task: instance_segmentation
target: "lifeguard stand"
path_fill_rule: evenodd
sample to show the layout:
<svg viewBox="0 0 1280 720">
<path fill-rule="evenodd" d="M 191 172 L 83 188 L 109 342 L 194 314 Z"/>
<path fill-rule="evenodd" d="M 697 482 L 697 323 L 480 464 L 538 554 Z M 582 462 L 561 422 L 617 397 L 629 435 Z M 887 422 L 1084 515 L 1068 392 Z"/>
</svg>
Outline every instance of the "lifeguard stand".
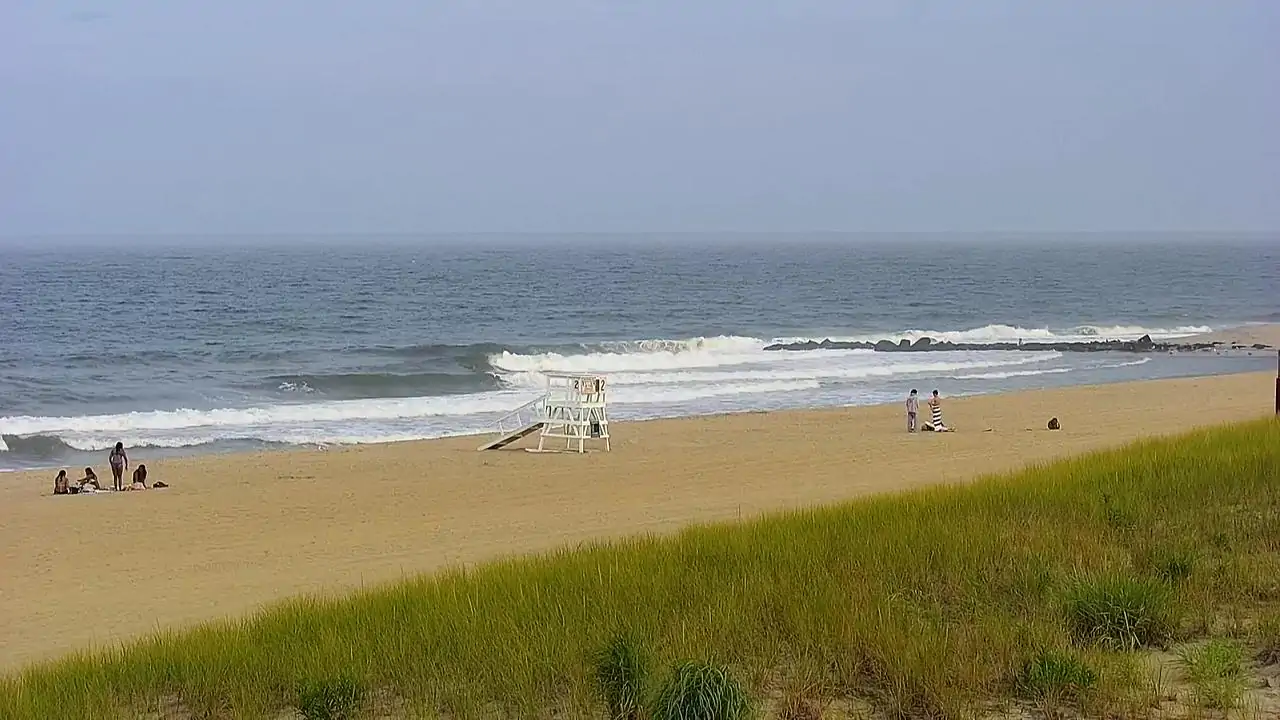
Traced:
<svg viewBox="0 0 1280 720">
<path fill-rule="evenodd" d="M 607 391 L 605 378 L 591 374 L 545 373 L 547 380 L 547 392 L 544 398 L 544 413 L 537 451 L 544 452 L 553 450 L 547 447 L 547 440 L 565 439 L 566 443 L 565 449 L 582 453 L 588 440 L 602 440 L 606 451 L 611 451 L 606 408 L 607 402 Z"/>
</svg>

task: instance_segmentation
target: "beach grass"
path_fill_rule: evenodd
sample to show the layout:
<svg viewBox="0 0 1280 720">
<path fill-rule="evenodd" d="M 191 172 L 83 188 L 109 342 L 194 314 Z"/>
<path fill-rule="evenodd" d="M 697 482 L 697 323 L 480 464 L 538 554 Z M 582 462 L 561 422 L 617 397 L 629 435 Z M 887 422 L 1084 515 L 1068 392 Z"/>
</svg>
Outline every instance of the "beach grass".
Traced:
<svg viewBox="0 0 1280 720">
<path fill-rule="evenodd" d="M 1276 611 L 1280 606 L 1280 423 L 1267 420 L 1135 444 L 956 487 L 939 487 L 729 525 L 692 527 L 676 536 L 602 543 L 423 577 L 341 598 L 299 597 L 246 618 L 160 634 L 121 648 L 77 654 L 0 679 L 0 718 L 192 718 L 503 717 L 539 718 L 803 716 L 818 707 L 868 707 L 889 718 L 960 718 L 1018 701 L 1071 707 L 1088 715 L 1124 717 L 1159 701 L 1138 659 L 1149 649 L 1216 637 L 1224 617 L 1255 617 L 1260 652 L 1280 645 Z M 1197 669 L 1207 703 L 1234 703 L 1236 680 L 1227 644 L 1182 655 L 1187 667 Z M 946 457 L 922 458 L 922 474 Z M 680 703 L 704 709 L 681 716 Z"/>
</svg>

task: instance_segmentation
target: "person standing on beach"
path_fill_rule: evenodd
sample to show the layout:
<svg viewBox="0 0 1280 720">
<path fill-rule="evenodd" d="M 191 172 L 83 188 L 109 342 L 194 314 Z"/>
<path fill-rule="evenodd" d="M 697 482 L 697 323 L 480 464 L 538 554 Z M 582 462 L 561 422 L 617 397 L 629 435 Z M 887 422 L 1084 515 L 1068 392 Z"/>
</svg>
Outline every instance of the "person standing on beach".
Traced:
<svg viewBox="0 0 1280 720">
<path fill-rule="evenodd" d="M 945 425 L 942 418 L 941 402 L 938 389 L 932 390 L 932 395 L 928 403 L 931 411 L 931 421 L 933 432 L 945 432 L 949 429 Z"/>
<path fill-rule="evenodd" d="M 919 409 L 918 394 L 916 389 L 912 389 L 909 394 L 906 404 L 907 416 L 907 424 L 908 432 L 913 433 L 917 432 L 918 422 L 918 413 Z"/>
<path fill-rule="evenodd" d="M 123 489 L 122 477 L 124 472 L 128 466 L 128 459 L 122 442 L 117 442 L 109 457 L 109 462 L 114 480 L 114 488 L 117 492 Z"/>
</svg>

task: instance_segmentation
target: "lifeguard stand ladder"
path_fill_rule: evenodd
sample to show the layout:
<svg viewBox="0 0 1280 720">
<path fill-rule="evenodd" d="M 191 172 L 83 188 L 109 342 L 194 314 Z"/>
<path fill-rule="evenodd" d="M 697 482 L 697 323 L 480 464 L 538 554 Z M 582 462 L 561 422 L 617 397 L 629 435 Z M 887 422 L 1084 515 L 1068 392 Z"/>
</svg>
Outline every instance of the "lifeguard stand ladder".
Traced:
<svg viewBox="0 0 1280 720">
<path fill-rule="evenodd" d="M 608 427 L 606 382 L 604 377 L 589 374 L 545 373 L 548 382 L 544 403 L 544 414 L 537 452 L 555 451 L 547 445 L 547 440 L 565 439 L 565 450 L 584 452 L 588 440 L 602 440 L 606 451 L 611 450 Z"/>
</svg>

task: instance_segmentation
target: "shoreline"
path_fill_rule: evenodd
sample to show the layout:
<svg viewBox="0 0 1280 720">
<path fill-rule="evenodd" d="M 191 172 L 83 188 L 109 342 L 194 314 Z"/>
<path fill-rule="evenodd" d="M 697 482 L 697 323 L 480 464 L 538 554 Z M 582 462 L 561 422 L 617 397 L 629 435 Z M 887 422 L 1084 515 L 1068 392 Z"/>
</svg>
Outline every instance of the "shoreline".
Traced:
<svg viewBox="0 0 1280 720">
<path fill-rule="evenodd" d="M 247 454 L 305 452 L 321 447 L 327 450 L 466 438 L 478 438 L 496 433 L 493 428 L 470 429 L 438 435 L 362 443 L 322 442 L 302 444 L 230 438 L 200 445 L 168 446 L 138 445 L 131 448 L 157 462 L 199 457 L 233 457 Z M 1158 373 L 1145 377 L 1088 378 L 1063 382 L 1058 375 L 1045 376 L 1039 387 L 1045 389 L 1087 387 L 1194 377 L 1218 377 L 1258 372 L 1260 367 L 1234 367 L 1237 362 L 1257 365 L 1260 354 L 1246 347 L 1245 352 L 1233 353 L 1228 350 L 1215 356 L 1211 351 L 1173 353 L 1166 359 L 1174 362 L 1187 361 L 1198 365 L 1189 371 Z M 809 405 L 778 405 L 772 407 L 701 411 L 642 413 L 632 417 L 623 416 L 612 421 L 630 423 L 689 418 L 707 418 L 748 413 L 877 407 L 896 404 L 897 400 L 886 401 L 876 398 L 866 402 L 834 402 Z M 0 483 L 7 482 L 16 474 L 50 472 L 66 469 L 73 474 L 86 464 L 96 467 L 107 450 L 72 450 L 66 456 L 0 469 Z M 1280 324 L 1267 324 L 1186 337 L 1186 341 L 1203 345 L 1264 340 L 1280 344 Z M 1011 385 L 953 392 L 952 397 L 983 397 L 1025 392 L 1032 388 Z M 896 384 L 924 383 L 944 381 L 952 385 L 963 385 L 962 378 L 907 378 L 895 379 Z M 1161 354 L 1148 352 L 1103 351 L 1132 355 Z M 1210 371 L 1205 362 L 1222 364 L 1219 371 Z M 933 352 L 943 349 L 935 345 L 932 350 L 926 348 L 918 352 Z M 1091 373 L 1098 371 L 1084 368 L 1078 372 Z M 1064 355 L 1087 354 L 1067 351 Z M 917 352 L 909 349 L 888 352 Z"/>
<path fill-rule="evenodd" d="M 614 423 L 613 452 L 539 455 L 518 451 L 477 452 L 474 436 L 334 448 L 147 460 L 151 479 L 170 484 L 166 490 L 52 498 L 46 473 L 22 471 L 0 487 L 0 505 L 8 517 L 0 528 L 0 553 L 15 578 L 0 596 L 0 615 L 13 620 L 0 628 L 0 670 L 161 630 L 252 612 L 265 604 L 308 593 L 339 593 L 415 575 L 594 541 L 638 535 L 666 535 L 696 523 L 729 521 L 937 484 L 964 483 L 981 476 L 1149 437 L 1272 414 L 1273 373 L 1251 373 L 1061 388 L 945 399 L 946 417 L 957 433 L 907 435 L 897 405 L 758 412 Z M 1061 417 L 1062 431 L 1043 430 L 1048 417 Z"/>
</svg>

